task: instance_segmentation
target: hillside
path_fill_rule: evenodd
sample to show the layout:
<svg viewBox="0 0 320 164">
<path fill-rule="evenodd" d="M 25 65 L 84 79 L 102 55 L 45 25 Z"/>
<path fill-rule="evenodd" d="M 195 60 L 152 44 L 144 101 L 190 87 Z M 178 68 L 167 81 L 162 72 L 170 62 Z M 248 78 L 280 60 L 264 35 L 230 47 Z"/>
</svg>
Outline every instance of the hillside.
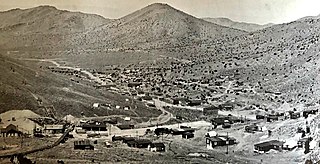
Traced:
<svg viewBox="0 0 320 164">
<path fill-rule="evenodd" d="M 261 25 L 252 23 L 238 22 L 232 20 L 227 18 L 203 18 L 203 20 L 213 23 L 223 26 L 229 27 L 232 28 L 246 31 L 251 32 L 257 31 L 274 25 L 275 24 L 268 23 L 270 24 Z"/>
<path fill-rule="evenodd" d="M 73 34 L 89 30 L 110 22 L 110 20 L 97 15 L 77 12 L 71 12 L 63 10 L 58 10 L 57 8 L 50 6 L 41 6 L 27 9 L 13 9 L 8 11 L 0 12 L 0 20 L 1 18 L 0 26 L 0 48 L 4 50 L 8 49 L 13 50 L 17 50 L 17 49 L 30 51 L 55 50 L 64 50 L 69 48 L 71 46 L 66 42 Z"/>
<path fill-rule="evenodd" d="M 247 33 L 246 32 L 239 30 L 232 29 L 204 21 L 194 17 L 165 4 L 155 3 L 124 17 L 113 21 L 92 31 L 87 31 L 84 35 L 80 34 L 72 40 L 77 43 L 81 40 L 82 43 L 78 43 L 80 45 L 84 45 L 92 49 L 96 48 L 107 49 L 151 49 L 171 47 L 182 46 L 193 44 L 199 44 L 206 41 L 218 38 L 227 38 L 243 34 Z"/>
<path fill-rule="evenodd" d="M 2 32 L 11 33 L 19 35 L 23 35 L 35 33 L 71 33 L 78 32 L 86 30 L 100 26 L 109 22 L 109 20 L 97 15 L 80 13 L 81 12 L 71 12 L 63 10 L 58 10 L 57 8 L 50 6 L 40 6 L 35 8 L 25 9 L 15 9 L 3 12 L 0 12 L 0 20 L 1 18 L 0 27 L 0 33 Z"/>
<path fill-rule="evenodd" d="M 213 80 L 221 75 L 227 76 L 230 81 L 235 80 L 245 82 L 248 86 L 254 90 L 255 94 L 250 95 L 246 94 L 235 97 L 247 97 L 252 98 L 259 102 L 268 106 L 271 104 L 281 104 L 286 102 L 294 106 L 300 104 L 310 104 L 319 103 L 318 95 L 320 91 L 320 86 L 318 80 L 318 67 L 320 59 L 318 53 L 320 48 L 318 43 L 319 39 L 319 35 L 320 19 L 314 18 L 303 19 L 288 23 L 274 26 L 255 32 L 249 34 L 236 37 L 228 41 L 224 41 L 220 43 L 212 42 L 204 47 L 194 51 L 199 55 L 185 55 L 184 59 L 194 61 L 191 68 L 184 66 L 185 70 L 180 72 L 196 72 L 195 68 L 200 72 L 210 72 L 209 74 L 203 75 L 198 75 L 200 77 Z M 281 95 L 268 94 L 265 92 L 280 92 Z"/>
<path fill-rule="evenodd" d="M 137 117 L 141 116 L 146 117 L 154 115 L 157 116 L 158 112 L 151 112 L 140 102 L 135 102 L 129 103 L 125 101 L 125 97 L 118 94 L 95 89 L 92 85 L 87 85 L 83 82 L 79 83 L 70 80 L 70 77 L 63 75 L 51 73 L 46 67 L 51 65 L 50 63 L 34 61 L 15 60 L 0 54 L 0 76 L 5 78 L 0 78 L 0 100 L 1 104 L 0 113 L 10 110 L 22 110 L 27 109 L 35 112 L 43 116 L 47 115 L 47 112 L 44 107 L 54 106 L 54 113 L 57 116 L 64 116 L 68 114 L 80 117 L 81 111 L 87 116 L 104 115 L 124 115 Z M 123 106 L 126 105 L 139 108 L 139 111 L 116 111 L 108 110 L 103 108 L 95 109 L 91 108 L 93 103 L 107 103 L 113 106 L 119 105 Z M 137 121 L 141 121 L 138 117 Z"/>
</svg>

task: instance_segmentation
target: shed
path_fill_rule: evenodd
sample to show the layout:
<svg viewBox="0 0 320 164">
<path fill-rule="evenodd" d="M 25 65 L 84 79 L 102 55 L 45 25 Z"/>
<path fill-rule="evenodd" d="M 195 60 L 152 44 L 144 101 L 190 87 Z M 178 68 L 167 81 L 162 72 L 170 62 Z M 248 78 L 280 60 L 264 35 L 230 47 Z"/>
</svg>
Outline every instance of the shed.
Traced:
<svg viewBox="0 0 320 164">
<path fill-rule="evenodd" d="M 208 149 L 212 149 L 217 146 L 221 146 L 230 145 L 236 144 L 236 139 L 232 137 L 226 136 L 214 136 L 212 137 L 207 137 L 206 140 L 206 145 Z"/>
<path fill-rule="evenodd" d="M 44 133 L 51 134 L 63 133 L 65 130 L 65 125 L 44 125 Z"/>
<path fill-rule="evenodd" d="M 188 139 L 193 138 L 194 138 L 194 133 L 190 132 L 186 132 L 182 134 L 182 138 Z"/>
<path fill-rule="evenodd" d="M 156 128 L 154 132 L 156 135 L 169 134 L 171 133 L 171 130 L 167 128 L 161 128 L 163 127 L 159 128 Z"/>
<path fill-rule="evenodd" d="M 261 128 L 258 128 L 260 127 L 254 124 L 247 126 L 245 126 L 245 131 L 251 133 L 257 131 L 261 131 Z"/>
<path fill-rule="evenodd" d="M 134 141 L 136 139 L 134 137 L 130 137 L 124 136 L 122 139 L 123 143 L 128 143 L 130 141 Z"/>
<path fill-rule="evenodd" d="M 264 151 L 262 152 L 266 152 L 272 149 L 277 150 L 281 150 L 283 146 L 284 142 L 276 140 L 270 140 L 272 141 L 268 141 L 260 143 L 254 145 L 254 150 L 259 152 Z"/>
<path fill-rule="evenodd" d="M 90 121 L 88 122 L 87 122 L 82 125 L 82 129 L 93 131 L 107 131 L 107 127 L 105 123 L 97 121 Z"/>
<path fill-rule="evenodd" d="M 84 150 L 88 149 L 86 150 L 94 150 L 94 146 L 92 144 L 91 146 L 90 140 L 77 140 L 79 141 L 74 141 L 74 149 L 79 149 Z"/>
<path fill-rule="evenodd" d="M 148 147 L 152 142 L 150 140 L 146 139 L 138 139 L 136 140 L 132 140 L 127 142 L 127 144 L 129 147 L 142 148 L 148 148 Z"/>
<path fill-rule="evenodd" d="M 112 136 L 112 140 L 113 142 L 118 141 L 123 141 L 123 137 L 121 136 L 114 136 L 116 135 Z"/>
<path fill-rule="evenodd" d="M 294 113 L 290 113 L 290 119 L 296 119 L 301 117 L 300 113 L 298 112 Z"/>
<path fill-rule="evenodd" d="M 201 105 L 202 101 L 203 100 L 189 100 L 188 105 L 191 106 L 197 106 Z"/>
<path fill-rule="evenodd" d="M 148 146 L 148 150 L 154 152 L 165 152 L 165 144 L 163 143 L 152 143 Z"/>
</svg>

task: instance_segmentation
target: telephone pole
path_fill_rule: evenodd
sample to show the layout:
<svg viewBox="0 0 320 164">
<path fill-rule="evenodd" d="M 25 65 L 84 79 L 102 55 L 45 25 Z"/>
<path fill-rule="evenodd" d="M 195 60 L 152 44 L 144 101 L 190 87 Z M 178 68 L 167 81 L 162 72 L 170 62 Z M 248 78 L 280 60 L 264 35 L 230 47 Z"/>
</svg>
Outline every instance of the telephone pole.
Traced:
<svg viewBox="0 0 320 164">
<path fill-rule="evenodd" d="M 227 149 L 226 154 L 228 154 L 228 148 L 229 142 L 228 131 L 227 133 L 227 142 L 226 140 L 227 145 Z"/>
</svg>

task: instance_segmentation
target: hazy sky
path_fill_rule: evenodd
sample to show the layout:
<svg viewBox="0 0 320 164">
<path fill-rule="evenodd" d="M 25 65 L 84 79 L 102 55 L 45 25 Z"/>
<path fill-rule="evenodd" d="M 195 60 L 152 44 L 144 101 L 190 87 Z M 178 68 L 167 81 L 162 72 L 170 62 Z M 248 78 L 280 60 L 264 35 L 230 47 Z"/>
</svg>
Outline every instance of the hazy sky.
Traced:
<svg viewBox="0 0 320 164">
<path fill-rule="evenodd" d="M 93 13 L 101 15 L 107 18 L 119 18 L 148 5 L 157 2 L 166 3 L 185 12 L 197 17 L 226 17 L 238 21 L 249 22 L 263 24 L 272 22 L 273 23 L 280 23 L 289 22 L 305 16 L 314 16 L 320 14 L 320 0 L 0 0 L 0 10 L 8 10 L 14 8 L 28 8 L 41 5 L 53 5 L 60 9 L 63 9 L 75 11 L 80 11 L 88 13 Z"/>
</svg>

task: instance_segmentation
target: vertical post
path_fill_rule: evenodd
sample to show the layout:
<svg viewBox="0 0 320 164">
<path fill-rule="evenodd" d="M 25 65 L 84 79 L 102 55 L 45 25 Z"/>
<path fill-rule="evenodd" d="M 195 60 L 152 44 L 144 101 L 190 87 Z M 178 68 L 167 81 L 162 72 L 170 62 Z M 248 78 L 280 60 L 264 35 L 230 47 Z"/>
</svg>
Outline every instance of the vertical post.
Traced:
<svg viewBox="0 0 320 164">
<path fill-rule="evenodd" d="M 227 134 L 227 150 L 226 154 L 228 154 L 228 148 L 229 142 L 228 131 Z"/>
<path fill-rule="evenodd" d="M 23 146 L 23 133 L 21 136 L 21 149 Z"/>
<path fill-rule="evenodd" d="M 162 135 L 162 143 L 163 141 L 163 133 Z"/>
</svg>

